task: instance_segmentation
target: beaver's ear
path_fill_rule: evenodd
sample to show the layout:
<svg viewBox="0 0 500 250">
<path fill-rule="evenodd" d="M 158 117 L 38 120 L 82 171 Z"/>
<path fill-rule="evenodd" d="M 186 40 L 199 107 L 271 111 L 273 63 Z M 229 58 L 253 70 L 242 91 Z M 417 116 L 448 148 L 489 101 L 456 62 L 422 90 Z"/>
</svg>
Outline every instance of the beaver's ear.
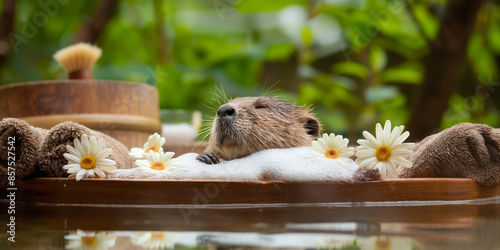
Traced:
<svg viewBox="0 0 500 250">
<path fill-rule="evenodd" d="M 307 134 L 308 134 L 316 138 L 320 136 L 320 125 L 318 121 L 318 120 L 313 117 L 309 117 L 304 120 L 303 125 L 307 132 Z"/>
</svg>

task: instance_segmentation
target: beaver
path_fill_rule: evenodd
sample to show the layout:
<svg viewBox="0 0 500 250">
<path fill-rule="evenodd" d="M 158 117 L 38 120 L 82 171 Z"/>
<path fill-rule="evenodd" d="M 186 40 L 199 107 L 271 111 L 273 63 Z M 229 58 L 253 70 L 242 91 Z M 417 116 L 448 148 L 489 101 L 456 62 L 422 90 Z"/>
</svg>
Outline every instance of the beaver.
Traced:
<svg viewBox="0 0 500 250">
<path fill-rule="evenodd" d="M 320 136 L 320 124 L 314 116 L 309 108 L 297 106 L 282 100 L 271 97 L 243 97 L 233 99 L 219 108 L 213 123 L 207 148 L 205 153 L 200 154 L 196 159 L 207 164 L 215 164 L 219 163 L 219 158 L 226 160 L 230 160 L 244 157 L 258 151 L 275 148 L 288 148 L 306 146 L 310 146 L 312 141 Z"/>
</svg>

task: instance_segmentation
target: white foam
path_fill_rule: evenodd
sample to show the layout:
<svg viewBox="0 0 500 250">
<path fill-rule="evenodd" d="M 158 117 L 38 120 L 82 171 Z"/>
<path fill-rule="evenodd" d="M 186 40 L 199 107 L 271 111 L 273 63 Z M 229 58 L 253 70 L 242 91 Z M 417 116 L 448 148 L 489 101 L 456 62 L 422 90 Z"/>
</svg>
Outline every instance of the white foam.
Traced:
<svg viewBox="0 0 500 250">
<path fill-rule="evenodd" d="M 243 158 L 229 161 L 222 161 L 220 164 L 208 165 L 195 159 L 199 154 L 190 153 L 182 155 L 177 158 L 180 162 L 180 166 L 169 172 L 162 172 L 142 171 L 138 169 L 118 169 L 110 173 L 108 178 L 131 179 L 165 179 L 188 180 L 221 180 L 244 181 L 274 180 L 303 182 L 306 181 L 345 181 L 350 182 L 354 173 L 359 167 L 356 163 L 335 159 L 329 159 L 325 157 L 319 157 L 313 154 L 310 147 L 299 147 L 301 148 L 279 149 L 271 149 L 258 152 Z"/>
</svg>

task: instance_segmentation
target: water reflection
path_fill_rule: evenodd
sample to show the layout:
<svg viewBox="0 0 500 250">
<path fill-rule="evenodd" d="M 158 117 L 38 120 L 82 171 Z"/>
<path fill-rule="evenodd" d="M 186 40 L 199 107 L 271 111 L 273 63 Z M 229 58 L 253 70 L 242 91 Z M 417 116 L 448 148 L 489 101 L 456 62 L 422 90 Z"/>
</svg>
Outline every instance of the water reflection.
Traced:
<svg viewBox="0 0 500 250">
<path fill-rule="evenodd" d="M 410 238 L 400 237 L 387 237 L 383 236 L 361 237 L 352 235 L 309 233 L 290 233 L 274 234 L 244 233 L 210 232 L 161 232 L 157 231 L 149 232 L 124 232 L 120 231 L 110 232 L 86 232 L 79 230 L 76 232 L 72 232 L 64 236 L 66 249 L 191 249 L 195 248 L 218 249 L 223 249 L 239 247 L 252 248 L 257 248 L 270 247 L 274 248 L 327 249 L 393 249 L 408 250 L 415 249 L 416 246 Z"/>
<path fill-rule="evenodd" d="M 186 221 L 180 207 L 108 207 L 39 205 L 22 203 L 17 206 L 16 227 L 16 242 L 12 243 L 6 240 L 7 234 L 0 232 L 0 249 L 228 249 L 239 248 L 250 249 L 267 247 L 278 248 L 312 249 L 500 249 L 500 204 L 472 205 L 404 206 L 367 207 L 362 205 L 351 206 L 230 208 L 199 208 L 197 214 Z M 7 221 L 6 215 L 0 215 L 0 222 Z M 1 203 L 0 209 L 5 211 L 5 204 Z"/>
<path fill-rule="evenodd" d="M 81 230 L 77 230 L 77 232 L 72 234 L 67 235 L 63 236 L 66 241 L 65 249 L 108 249 L 114 247 L 117 237 L 113 233 L 101 232 L 85 232 Z"/>
<path fill-rule="evenodd" d="M 135 232 L 131 237 L 131 244 L 135 246 L 141 246 L 147 249 L 156 249 L 173 248 L 177 244 L 178 240 L 178 234 L 170 232 Z"/>
</svg>

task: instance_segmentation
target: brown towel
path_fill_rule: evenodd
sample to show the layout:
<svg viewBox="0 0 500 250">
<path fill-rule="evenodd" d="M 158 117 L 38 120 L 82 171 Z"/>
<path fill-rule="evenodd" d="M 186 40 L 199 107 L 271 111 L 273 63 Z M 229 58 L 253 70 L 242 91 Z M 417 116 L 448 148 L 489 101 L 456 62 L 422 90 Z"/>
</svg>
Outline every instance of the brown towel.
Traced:
<svg viewBox="0 0 500 250">
<path fill-rule="evenodd" d="M 3 190 L 8 185 L 8 167 L 10 162 L 14 162 L 16 184 L 19 180 L 27 178 L 35 174 L 37 169 L 37 164 L 39 159 L 38 148 L 47 132 L 47 130 L 34 127 L 19 119 L 13 118 L 5 118 L 0 121 L 0 188 Z M 13 146 L 9 145 L 9 137 L 13 137 L 15 138 Z M 9 152 L 12 152 L 15 159 L 9 159 Z"/>
<path fill-rule="evenodd" d="M 378 169 L 374 169 L 358 168 L 360 169 L 356 170 L 353 176 L 354 183 L 355 182 L 363 182 L 370 181 L 381 180 L 381 177 L 380 172 Z"/>
<path fill-rule="evenodd" d="M 40 170 L 44 176 L 51 177 L 66 177 L 70 175 L 63 168 L 68 162 L 62 155 L 67 152 L 66 145 L 74 146 L 73 139 L 80 139 L 83 134 L 105 140 L 105 147 L 114 149 L 108 158 L 116 162 L 116 168 L 129 168 L 133 167 L 133 162 L 129 157 L 127 148 L 123 144 L 111 137 L 99 132 L 90 129 L 82 125 L 68 121 L 59 124 L 50 129 L 47 135 L 43 141 L 40 148 Z"/>
<path fill-rule="evenodd" d="M 415 146 L 414 150 L 415 154 L 411 156 L 409 160 L 413 162 L 413 168 L 400 168 L 400 176 L 404 178 L 421 177 L 459 177 L 475 179 L 479 183 L 485 185 L 494 185 L 500 183 L 500 130 L 492 128 L 486 125 L 478 124 L 463 123 L 426 138 Z"/>
</svg>

